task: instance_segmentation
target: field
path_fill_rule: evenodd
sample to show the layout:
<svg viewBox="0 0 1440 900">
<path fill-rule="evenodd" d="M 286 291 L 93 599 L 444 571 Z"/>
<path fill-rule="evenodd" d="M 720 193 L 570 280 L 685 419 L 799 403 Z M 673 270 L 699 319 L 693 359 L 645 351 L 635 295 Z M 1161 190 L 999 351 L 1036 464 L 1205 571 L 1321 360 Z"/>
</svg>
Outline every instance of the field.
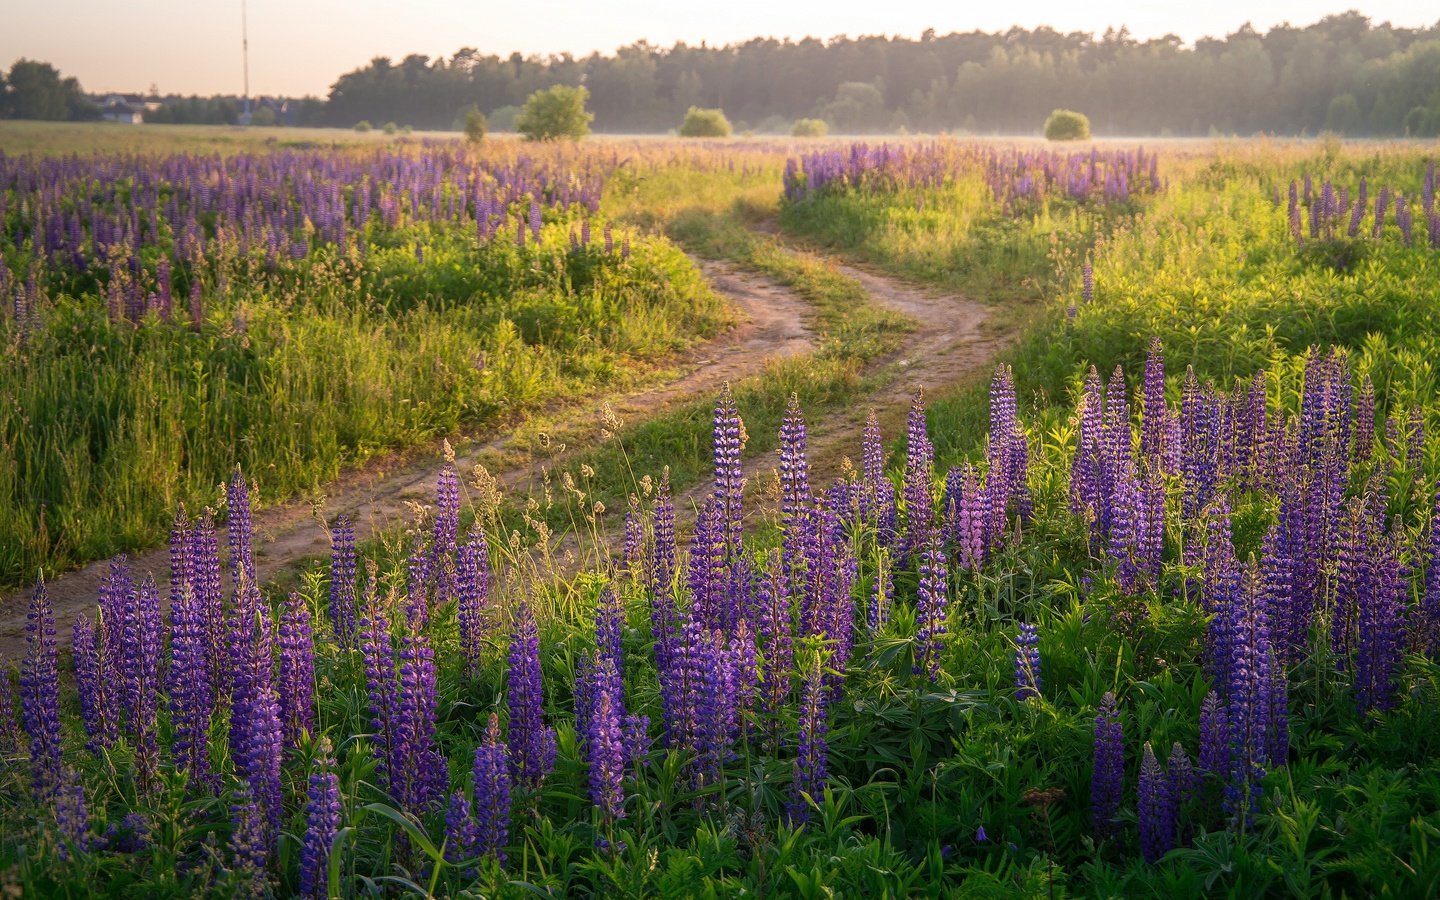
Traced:
<svg viewBox="0 0 1440 900">
<path fill-rule="evenodd" d="M 295 147 L 220 130 L 146 128 L 140 149 L 108 144 L 115 129 L 0 129 L 0 347 L 0 582 L 18 590 L 0 609 L 0 649 L 20 664 L 0 681 L 0 885 L 28 896 L 1202 896 L 1435 896 L 1440 890 L 1440 458 L 1435 354 L 1440 345 L 1440 229 L 1435 144 L 1235 141 L 1055 145 L 993 141 L 592 141 L 565 148 L 315 132 Z"/>
</svg>

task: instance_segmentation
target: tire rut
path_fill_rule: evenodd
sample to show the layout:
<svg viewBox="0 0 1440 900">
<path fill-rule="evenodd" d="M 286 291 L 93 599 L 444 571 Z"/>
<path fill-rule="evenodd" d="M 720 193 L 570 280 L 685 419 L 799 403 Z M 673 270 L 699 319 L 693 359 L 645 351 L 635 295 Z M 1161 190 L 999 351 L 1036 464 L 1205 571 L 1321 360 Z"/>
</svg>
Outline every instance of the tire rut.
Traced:
<svg viewBox="0 0 1440 900">
<path fill-rule="evenodd" d="M 686 370 L 675 379 L 638 391 L 604 398 L 622 419 L 639 422 L 683 401 L 717 391 L 722 384 L 761 371 L 767 361 L 814 350 L 810 305 L 787 288 L 724 263 L 696 259 L 696 263 L 714 290 L 726 297 L 743 314 L 744 320 L 717 338 L 696 347 L 676 360 Z M 353 519 L 357 540 L 367 539 L 412 519 L 415 504 L 432 502 L 443 444 L 427 451 L 398 454 L 358 467 L 330 485 L 322 501 L 292 500 L 254 512 L 256 577 L 267 582 L 303 563 L 329 554 L 329 534 L 323 523 L 344 514 Z M 492 476 L 507 493 L 538 479 L 541 467 L 564 463 L 564 452 L 541 458 L 508 428 L 502 437 L 478 433 L 456 442 L 454 463 L 462 475 L 478 463 L 491 462 L 498 454 L 513 461 L 490 466 Z M 58 577 L 46 585 L 62 647 L 70 642 L 72 622 L 93 608 L 110 561 L 104 559 Z M 31 590 L 20 590 L 0 600 L 0 660 L 18 661 L 24 653 L 24 631 Z M 135 580 L 151 575 L 162 587 L 170 576 L 168 547 L 130 555 L 129 562 Z M 598 398 L 569 406 L 560 418 L 561 428 L 599 422 L 603 401 Z"/>
</svg>

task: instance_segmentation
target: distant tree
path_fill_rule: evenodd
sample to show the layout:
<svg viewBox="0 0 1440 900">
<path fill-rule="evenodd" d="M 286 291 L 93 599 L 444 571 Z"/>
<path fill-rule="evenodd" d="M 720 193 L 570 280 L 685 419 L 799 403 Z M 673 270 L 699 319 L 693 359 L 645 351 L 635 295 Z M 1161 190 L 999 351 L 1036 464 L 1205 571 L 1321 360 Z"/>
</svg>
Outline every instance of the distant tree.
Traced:
<svg viewBox="0 0 1440 900">
<path fill-rule="evenodd" d="M 484 114 L 475 106 L 471 106 L 465 113 L 463 125 L 463 130 L 467 141 L 471 143 L 481 143 L 487 134 L 487 120 Z"/>
<path fill-rule="evenodd" d="M 816 137 L 825 137 L 828 133 L 828 125 L 824 120 L 813 118 L 801 118 L 794 123 L 791 129 L 791 135 L 795 137 L 807 138 Z"/>
<path fill-rule="evenodd" d="M 1044 126 L 1044 133 L 1047 140 L 1056 141 L 1088 140 L 1091 136 L 1089 119 L 1084 115 L 1071 110 L 1057 109 L 1051 113 Z"/>
<path fill-rule="evenodd" d="M 274 109 L 268 106 L 261 106 L 252 113 L 250 121 L 251 126 L 264 127 L 271 127 L 277 125 L 277 117 Z"/>
<path fill-rule="evenodd" d="M 370 122 L 362 119 L 353 126 L 356 132 L 364 133 L 372 130 L 372 126 Z"/>
<path fill-rule="evenodd" d="M 1324 129 L 1342 134 L 1355 134 L 1359 128 L 1362 121 L 1359 104 L 1354 94 L 1346 93 L 1332 98 L 1328 106 Z"/>
<path fill-rule="evenodd" d="M 530 95 L 516 121 L 516 128 L 527 140 L 544 141 L 565 139 L 579 140 L 588 135 L 593 115 L 586 110 L 586 102 L 589 96 L 588 90 L 582 86 L 553 85 L 550 89 L 538 91 Z"/>
<path fill-rule="evenodd" d="M 824 118 L 833 123 L 840 133 L 854 133 L 883 129 L 886 111 L 883 92 L 877 84 L 865 82 L 843 82 L 837 89 L 834 99 L 821 110 Z"/>
<path fill-rule="evenodd" d="M 682 137 L 729 137 L 732 132 L 731 125 L 721 108 L 707 109 L 691 106 L 687 112 L 678 133 Z"/>
<path fill-rule="evenodd" d="M 85 96 L 77 80 L 72 77 L 62 78 L 58 70 L 48 63 L 21 59 L 13 64 L 5 81 L 5 89 L 0 95 L 0 115 L 7 118 L 48 120 L 55 121 L 89 119 L 98 117 L 99 111 Z"/>
<path fill-rule="evenodd" d="M 385 135 L 396 135 L 399 131 L 399 127 L 395 122 L 392 121 L 385 123 L 382 129 Z"/>
</svg>

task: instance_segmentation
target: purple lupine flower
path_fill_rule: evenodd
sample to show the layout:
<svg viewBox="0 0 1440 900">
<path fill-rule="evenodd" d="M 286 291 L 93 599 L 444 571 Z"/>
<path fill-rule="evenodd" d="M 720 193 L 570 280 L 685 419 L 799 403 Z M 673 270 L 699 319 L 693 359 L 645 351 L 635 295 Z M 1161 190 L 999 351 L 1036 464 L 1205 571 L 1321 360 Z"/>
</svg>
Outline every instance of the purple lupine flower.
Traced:
<svg viewBox="0 0 1440 900">
<path fill-rule="evenodd" d="M 305 814 L 306 826 L 302 846 L 298 888 L 300 896 L 317 898 L 326 896 L 327 872 L 334 841 L 340 827 L 342 810 L 339 789 L 331 743 L 327 736 L 321 736 L 309 778 Z"/>
<path fill-rule="evenodd" d="M 932 538 L 931 532 L 935 517 L 931 486 L 934 451 L 926 430 L 926 413 L 922 394 L 916 393 L 907 421 L 907 443 L 905 476 L 903 489 L 906 514 L 906 527 L 901 559 L 907 566 Z"/>
<path fill-rule="evenodd" d="M 1123 731 L 1119 718 L 1114 693 L 1105 693 L 1095 719 L 1094 758 L 1092 781 L 1092 823 L 1097 840 L 1103 840 L 1115 833 L 1115 819 L 1121 804 L 1123 785 Z"/>
<path fill-rule="evenodd" d="M 315 725 L 314 698 L 315 669 L 314 650 L 310 610 L 303 596 L 293 591 L 288 596 L 280 624 L 278 641 L 280 654 L 279 692 L 285 741 L 288 746 L 298 746 L 302 733 L 314 732 Z"/>
<path fill-rule="evenodd" d="M 1215 690 L 1210 690 L 1202 704 L 1199 724 L 1200 742 L 1199 768 L 1209 779 L 1225 779 L 1230 771 L 1230 731 L 1226 709 Z"/>
<path fill-rule="evenodd" d="M 611 660 L 601 659 L 595 675 L 599 691 L 592 704 L 587 721 L 580 723 L 585 731 L 585 745 L 589 774 L 589 793 L 605 824 L 611 826 L 624 816 L 624 802 L 623 781 L 627 757 L 622 728 L 623 710 L 612 696 L 612 686 L 617 679 Z"/>
<path fill-rule="evenodd" d="M 799 733 L 789 814 L 792 823 L 799 824 L 808 820 L 810 800 L 822 797 L 828 776 L 828 702 L 829 691 L 825 690 L 822 667 L 818 659 L 808 668 L 803 687 L 799 724 Z"/>
<path fill-rule="evenodd" d="M 644 520 L 634 507 L 627 511 L 624 523 L 623 561 L 626 574 L 632 579 L 638 580 L 643 567 L 644 553 Z"/>
<path fill-rule="evenodd" d="M 227 506 L 228 512 L 227 531 L 232 581 L 236 586 L 256 584 L 256 574 L 253 553 L 253 524 L 248 486 L 238 466 L 227 486 Z"/>
<path fill-rule="evenodd" d="M 129 732 L 135 742 L 138 777 L 143 789 L 147 789 L 158 767 L 159 748 L 156 737 L 156 721 L 159 693 L 159 666 L 162 653 L 163 633 L 158 591 L 153 578 L 147 576 L 140 586 L 123 628 L 121 666 Z"/>
<path fill-rule="evenodd" d="M 669 600 L 673 591 L 676 568 L 675 512 L 670 492 L 669 471 L 668 466 L 663 470 L 656 496 L 653 514 L 654 548 L 651 560 L 650 587 L 658 603 L 662 598 Z M 660 638 L 658 625 L 656 639 Z"/>
<path fill-rule="evenodd" d="M 231 849 L 235 871 L 249 883 L 245 891 L 255 896 L 264 896 L 267 891 L 268 877 L 266 871 L 271 846 L 265 809 L 252 793 L 249 783 L 242 780 L 236 790 L 231 808 Z"/>
<path fill-rule="evenodd" d="M 522 597 L 515 602 L 507 681 L 509 712 L 509 766 L 512 780 L 533 790 L 538 788 L 553 766 L 555 747 L 554 730 L 544 724 L 539 639 L 536 621 L 529 603 Z"/>
<path fill-rule="evenodd" d="M 1158 336 L 1151 339 L 1144 369 L 1141 411 L 1141 428 L 1140 455 L 1158 469 L 1163 460 L 1163 447 L 1167 409 L 1165 402 L 1165 378 L 1163 348 Z"/>
<path fill-rule="evenodd" d="M 741 464 L 744 431 L 733 394 L 726 382 L 716 405 L 713 422 L 714 491 L 720 508 L 721 536 L 727 557 L 738 552 L 742 528 L 744 479 Z"/>
<path fill-rule="evenodd" d="M 1418 620 L 1416 629 L 1421 650 L 1433 660 L 1440 660 L 1440 490 L 1436 491 L 1430 520 L 1423 596 L 1417 611 Z"/>
<path fill-rule="evenodd" d="M 1176 800 L 1172 793 L 1171 783 L 1163 771 L 1150 743 L 1146 742 L 1144 746 L 1138 789 L 1138 813 L 1141 849 L 1144 859 L 1151 863 L 1156 862 L 1174 847 L 1177 830 L 1176 813 Z"/>
<path fill-rule="evenodd" d="M 1082 265 L 1082 296 L 1084 303 L 1088 305 L 1094 301 L 1094 276 L 1092 263 L 1088 259 Z"/>
<path fill-rule="evenodd" d="M 337 642 L 343 647 L 352 647 L 356 638 L 356 550 L 353 524 L 349 517 L 342 515 L 337 519 L 331 536 L 332 550 L 329 598 L 329 608 L 332 626 Z"/>
<path fill-rule="evenodd" d="M 1168 763 L 1167 775 L 1170 795 L 1173 802 L 1176 816 L 1176 831 L 1173 837 L 1177 845 L 1186 844 L 1190 841 L 1189 830 L 1182 822 L 1182 816 L 1199 793 L 1202 779 L 1193 766 L 1189 757 L 1179 742 L 1174 742 Z"/>
<path fill-rule="evenodd" d="M 944 554 L 938 532 L 932 528 L 924 549 L 920 556 L 917 608 L 917 648 L 914 670 L 916 674 L 924 674 L 933 682 L 938 676 L 948 613 L 948 573 Z"/>
<path fill-rule="evenodd" d="M 501 740 L 498 716 L 492 712 L 484 739 L 474 754 L 473 775 L 478 836 L 476 847 L 476 855 L 493 854 L 503 866 L 509 841 L 510 803 L 510 769 L 509 754 L 505 743 Z"/>
<path fill-rule="evenodd" d="M 269 827 L 265 832 L 267 839 L 278 831 L 282 811 L 281 766 L 283 754 L 283 732 L 279 699 L 273 680 L 272 631 L 269 609 L 256 594 L 252 600 L 242 601 L 234 618 L 232 637 L 235 670 L 230 733 L 231 755 L 238 772 L 249 785 L 251 795 L 263 810 Z"/>
<path fill-rule="evenodd" d="M 72 643 L 77 691 L 87 738 L 87 748 L 91 753 L 99 755 L 113 745 L 118 736 L 118 727 L 114 688 L 109 676 L 109 664 L 105 657 L 103 640 L 97 634 L 94 622 L 87 616 L 80 616 L 73 626 L 74 635 Z M 3 687 L 9 689 L 7 675 Z"/>
<path fill-rule="evenodd" d="M 1404 649 L 1403 618 L 1407 586 L 1398 537 L 1386 535 L 1376 541 L 1375 554 L 1368 559 L 1366 589 L 1359 593 L 1357 614 L 1358 642 L 1355 665 L 1356 702 L 1362 712 L 1391 709 L 1396 703 L 1396 676 L 1402 665 Z"/>
<path fill-rule="evenodd" d="M 210 650 L 205 611 L 194 585 L 186 582 L 171 603 L 171 661 L 169 680 L 170 715 L 173 733 L 171 749 L 178 768 L 198 783 L 210 784 L 209 735 L 213 694 L 209 661 Z"/>
<path fill-rule="evenodd" d="M 83 785 L 78 774 L 67 766 L 62 773 L 62 781 L 55 794 L 54 807 L 60 838 L 58 856 L 61 861 L 68 860 L 73 852 L 83 852 L 90 847 L 88 809 Z"/>
<path fill-rule="evenodd" d="M 793 623 L 788 580 L 784 577 L 778 552 L 772 552 L 760 582 L 760 599 L 761 609 L 759 633 L 763 648 L 763 706 L 769 718 L 772 739 L 777 741 L 783 711 L 788 703 L 790 695 L 790 675 L 794 660 Z"/>
<path fill-rule="evenodd" d="M 397 695 L 394 671 L 394 654 L 388 614 L 378 596 L 372 579 L 359 625 L 360 648 L 364 659 L 367 693 L 371 719 L 370 723 L 378 766 L 378 772 L 385 784 L 393 787 L 392 772 L 394 723 L 396 716 Z"/>
<path fill-rule="evenodd" d="M 461 546 L 457 555 L 457 616 L 461 649 L 473 672 L 478 671 L 483 649 L 483 641 L 488 630 L 486 619 L 490 602 L 491 574 L 488 543 L 482 530 L 477 526 L 472 529 L 465 544 Z"/>
<path fill-rule="evenodd" d="M 436 603 L 444 603 L 456 593 L 456 561 L 460 507 L 459 477 L 453 465 L 447 462 L 442 468 L 437 478 L 437 492 L 436 513 L 428 568 L 431 577 L 435 579 Z"/>
<path fill-rule="evenodd" d="M 36 797 L 54 803 L 62 784 L 61 729 L 59 713 L 58 657 L 54 617 L 44 583 L 38 582 L 32 594 L 26 628 L 26 656 L 22 664 L 20 676 L 21 720 L 29 739 L 33 791 Z"/>
<path fill-rule="evenodd" d="M 433 650 L 422 631 L 421 607 L 411 606 L 408 610 L 407 628 L 402 632 L 399 651 L 398 684 L 391 746 L 393 755 L 392 789 L 403 806 L 417 814 L 437 806 L 442 802 L 448 789 L 448 769 L 435 741 L 437 706 L 436 670 Z"/>
<path fill-rule="evenodd" d="M 0 657 L 0 757 L 18 750 L 20 743 L 20 729 L 16 721 L 16 706 L 15 691 L 11 676 L 11 669 L 4 659 Z"/>
<path fill-rule="evenodd" d="M 1019 633 L 1016 638 L 1015 663 L 1015 683 L 1017 690 L 1016 698 L 1021 701 L 1040 696 L 1041 684 L 1040 669 L 1039 638 L 1036 626 L 1030 623 L 1019 623 Z"/>
<path fill-rule="evenodd" d="M 800 568 L 804 553 L 804 537 L 811 510 L 812 500 L 808 469 L 806 424 L 798 402 L 798 396 L 792 393 L 787 404 L 780 432 L 780 458 L 782 558 L 786 579 L 800 578 Z"/>
<path fill-rule="evenodd" d="M 463 789 L 456 789 L 451 793 L 447 807 L 445 819 L 445 833 L 444 858 L 452 866 L 479 855 L 476 850 L 479 835 L 473 812 L 473 806 Z"/>
<path fill-rule="evenodd" d="M 187 554 L 194 576 L 191 581 L 204 616 L 204 629 L 208 646 L 206 660 L 209 677 L 205 698 L 207 710 L 214 712 L 221 698 L 230 696 L 230 669 L 227 656 L 227 633 L 219 547 L 212 516 L 208 509 L 194 525 L 191 532 Z"/>
</svg>

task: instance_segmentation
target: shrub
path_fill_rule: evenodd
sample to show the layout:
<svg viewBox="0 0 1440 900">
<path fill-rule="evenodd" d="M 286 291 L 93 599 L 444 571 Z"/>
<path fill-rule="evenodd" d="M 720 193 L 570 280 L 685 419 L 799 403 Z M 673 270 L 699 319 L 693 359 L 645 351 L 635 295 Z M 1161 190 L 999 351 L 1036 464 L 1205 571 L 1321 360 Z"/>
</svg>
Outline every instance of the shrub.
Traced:
<svg viewBox="0 0 1440 900">
<path fill-rule="evenodd" d="M 814 137 L 825 137 L 828 133 L 828 125 L 824 120 L 815 118 L 801 118 L 794 123 L 790 132 L 792 136 L 805 138 Z"/>
<path fill-rule="evenodd" d="M 398 133 L 399 129 L 398 125 L 392 121 L 386 123 L 383 127 L 383 132 L 387 135 L 394 135 Z"/>
<path fill-rule="evenodd" d="M 732 131 L 730 124 L 722 109 L 703 109 L 691 105 L 678 132 L 681 137 L 729 137 Z"/>
<path fill-rule="evenodd" d="M 516 128 L 527 140 L 544 141 L 565 139 L 580 140 L 589 134 L 589 125 L 594 116 L 584 108 L 588 97 L 588 90 L 582 86 L 555 85 L 547 90 L 535 92 L 529 97 L 516 121 Z"/>
<path fill-rule="evenodd" d="M 1054 141 L 1088 140 L 1091 136 L 1089 120 L 1084 114 L 1069 110 L 1058 109 L 1053 111 L 1045 123 L 1044 132 L 1046 139 Z"/>
<path fill-rule="evenodd" d="M 519 106 L 507 105 L 493 110 L 488 117 L 488 127 L 493 132 L 512 132 L 516 130 L 516 121 L 521 111 Z"/>
<path fill-rule="evenodd" d="M 373 126 L 371 124 L 368 120 L 361 120 L 355 124 L 354 129 L 357 132 L 365 133 L 371 131 Z"/>
<path fill-rule="evenodd" d="M 272 108 L 262 106 L 254 111 L 250 120 L 250 125 L 261 127 L 268 127 L 277 125 L 277 117 L 275 112 Z"/>
<path fill-rule="evenodd" d="M 477 144 L 482 142 L 487 132 L 487 120 L 484 114 L 477 108 L 473 106 L 464 113 L 463 131 L 468 142 Z"/>
</svg>

